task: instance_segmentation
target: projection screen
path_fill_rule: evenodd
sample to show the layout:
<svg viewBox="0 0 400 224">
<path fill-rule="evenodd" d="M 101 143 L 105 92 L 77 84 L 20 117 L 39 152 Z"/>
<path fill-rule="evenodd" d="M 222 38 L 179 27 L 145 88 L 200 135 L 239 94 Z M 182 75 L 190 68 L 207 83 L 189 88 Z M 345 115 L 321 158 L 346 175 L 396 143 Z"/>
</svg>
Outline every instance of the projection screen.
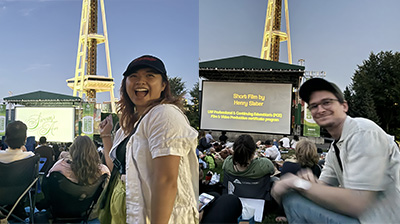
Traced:
<svg viewBox="0 0 400 224">
<path fill-rule="evenodd" d="M 74 138 L 74 127 L 75 121 L 74 117 L 75 113 L 74 108 L 66 108 L 56 107 L 52 108 L 46 107 L 16 107 L 15 112 L 15 119 L 24 122 L 28 128 L 27 132 L 27 136 L 35 136 L 37 142 L 41 136 L 45 136 L 48 142 L 72 142 Z"/>
<path fill-rule="evenodd" d="M 200 129 L 207 130 L 221 130 L 243 132 L 265 133 L 290 134 L 291 118 L 292 84 L 264 83 L 221 82 L 209 81 L 203 81 L 202 86 L 201 114 L 200 121 Z"/>
</svg>

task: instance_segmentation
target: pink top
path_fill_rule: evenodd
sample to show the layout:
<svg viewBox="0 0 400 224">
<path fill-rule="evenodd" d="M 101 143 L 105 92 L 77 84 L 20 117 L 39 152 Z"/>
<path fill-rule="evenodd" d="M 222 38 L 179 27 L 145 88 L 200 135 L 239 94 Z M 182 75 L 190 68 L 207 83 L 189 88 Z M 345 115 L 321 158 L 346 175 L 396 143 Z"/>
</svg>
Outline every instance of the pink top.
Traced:
<svg viewBox="0 0 400 224">
<path fill-rule="evenodd" d="M 57 161 L 49 171 L 47 176 L 49 176 L 51 172 L 57 171 L 60 172 L 66 177 L 70 180 L 75 183 L 78 183 L 78 181 L 75 176 L 72 170 L 70 165 L 67 161 L 67 159 L 61 159 Z M 106 174 L 110 175 L 110 171 L 109 171 L 108 167 L 103 164 L 101 164 L 100 163 L 99 168 L 101 171 L 101 175 Z"/>
</svg>

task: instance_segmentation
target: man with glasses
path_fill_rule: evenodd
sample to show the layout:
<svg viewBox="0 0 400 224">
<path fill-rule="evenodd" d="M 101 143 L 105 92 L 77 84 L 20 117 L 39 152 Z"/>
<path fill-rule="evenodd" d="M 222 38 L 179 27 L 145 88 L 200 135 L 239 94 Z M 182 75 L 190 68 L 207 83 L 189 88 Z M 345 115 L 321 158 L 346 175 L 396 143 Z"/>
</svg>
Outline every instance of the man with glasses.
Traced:
<svg viewBox="0 0 400 224">
<path fill-rule="evenodd" d="M 300 96 L 309 106 L 312 115 L 317 124 L 327 130 L 335 140 L 332 144 L 327 155 L 324 168 L 319 179 L 314 176 L 310 170 L 301 170 L 297 175 L 287 174 L 274 184 L 272 194 L 275 199 L 283 204 L 289 223 L 397 223 L 400 219 L 400 156 L 399 149 L 392 136 L 385 133 L 380 127 L 370 120 L 362 118 L 354 118 L 347 116 L 348 106 L 340 89 L 334 84 L 319 78 L 314 78 L 305 82 L 300 89 Z"/>
</svg>

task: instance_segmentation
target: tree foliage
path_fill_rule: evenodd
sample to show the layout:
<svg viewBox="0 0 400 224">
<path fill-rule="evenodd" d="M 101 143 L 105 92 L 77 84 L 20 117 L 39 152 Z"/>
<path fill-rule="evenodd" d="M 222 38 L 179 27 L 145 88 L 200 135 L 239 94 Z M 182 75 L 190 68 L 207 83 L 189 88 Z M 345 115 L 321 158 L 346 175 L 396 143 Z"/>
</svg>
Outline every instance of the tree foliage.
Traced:
<svg viewBox="0 0 400 224">
<path fill-rule="evenodd" d="M 363 117 L 371 119 L 382 127 L 386 131 L 392 134 L 397 134 L 400 123 L 400 109 L 399 105 L 400 101 L 400 52 L 393 53 L 390 51 L 383 52 L 383 51 L 376 54 L 371 53 L 368 59 L 363 61 L 363 64 L 358 66 L 358 68 L 352 78 L 352 83 L 344 90 L 345 97 L 349 104 L 349 115 L 355 117 Z"/>
<path fill-rule="evenodd" d="M 170 77 L 169 80 L 171 92 L 174 96 L 181 96 L 185 94 L 186 92 L 185 82 L 183 82 L 181 77 Z"/>
<path fill-rule="evenodd" d="M 192 127 L 198 130 L 199 128 L 199 84 L 198 82 L 194 84 L 193 89 L 190 90 L 189 93 L 190 96 L 188 101 L 185 96 L 187 92 L 185 85 L 185 82 L 183 82 L 181 77 L 171 77 L 173 78 L 169 78 L 171 93 L 175 96 L 184 96 L 184 100 L 183 104 L 184 104 L 185 113 Z"/>
<path fill-rule="evenodd" d="M 190 122 L 191 126 L 198 130 L 199 130 L 199 118 L 200 114 L 199 109 L 199 96 L 200 98 L 199 89 L 199 82 L 196 82 L 193 87 L 189 92 L 190 96 L 191 105 L 189 105 L 188 109 L 187 116 Z"/>
</svg>

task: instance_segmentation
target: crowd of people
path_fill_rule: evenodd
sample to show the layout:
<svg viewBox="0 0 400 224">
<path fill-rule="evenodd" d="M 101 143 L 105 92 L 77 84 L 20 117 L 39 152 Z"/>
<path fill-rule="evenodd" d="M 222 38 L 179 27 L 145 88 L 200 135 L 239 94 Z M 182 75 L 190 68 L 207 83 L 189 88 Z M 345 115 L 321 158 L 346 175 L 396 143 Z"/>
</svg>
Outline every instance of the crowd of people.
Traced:
<svg viewBox="0 0 400 224">
<path fill-rule="evenodd" d="M 374 123 L 367 119 L 347 117 L 348 106 L 341 91 L 334 84 L 318 78 L 311 79 L 302 85 L 299 92 L 317 124 L 326 129 L 334 139 L 325 158 L 325 153 L 306 137 L 284 135 L 279 139 L 266 139 L 255 141 L 251 135 L 245 133 L 231 140 L 224 130 L 218 138 L 212 132 L 198 131 L 191 127 L 184 113 L 180 96 L 172 96 L 164 63 L 159 58 L 149 55 L 144 55 L 133 60 L 126 68 L 120 88 L 119 121 L 116 125 L 111 115 L 105 118 L 100 124 L 100 137 L 102 141 L 102 149 L 100 154 L 97 143 L 87 136 L 77 136 L 73 142 L 68 144 L 48 143 L 46 137 L 41 137 L 37 143 L 27 140 L 27 127 L 21 120 L 8 123 L 4 140 L 8 148 L 0 151 L 0 163 L 8 163 L 38 154 L 47 160 L 41 170 L 44 176 L 43 181 L 53 172 L 59 172 L 71 181 L 82 186 L 94 184 L 104 173 L 109 176 L 92 217 L 104 223 L 236 223 L 243 218 L 243 212 L 250 207 L 239 198 L 249 196 L 264 200 L 264 214 L 274 211 L 277 222 L 284 221 L 291 223 L 326 223 L 332 221 L 347 223 L 393 223 L 399 220 L 400 198 L 400 151 L 393 137 L 388 135 Z M 199 212 L 198 195 L 206 192 L 213 200 Z M 46 198 L 36 206 L 46 209 Z M 225 175 L 213 173 L 219 165 Z M 249 189 L 262 189 L 255 192 L 246 191 L 246 183 Z M 24 212 L 20 205 L 16 212 Z"/>
</svg>

